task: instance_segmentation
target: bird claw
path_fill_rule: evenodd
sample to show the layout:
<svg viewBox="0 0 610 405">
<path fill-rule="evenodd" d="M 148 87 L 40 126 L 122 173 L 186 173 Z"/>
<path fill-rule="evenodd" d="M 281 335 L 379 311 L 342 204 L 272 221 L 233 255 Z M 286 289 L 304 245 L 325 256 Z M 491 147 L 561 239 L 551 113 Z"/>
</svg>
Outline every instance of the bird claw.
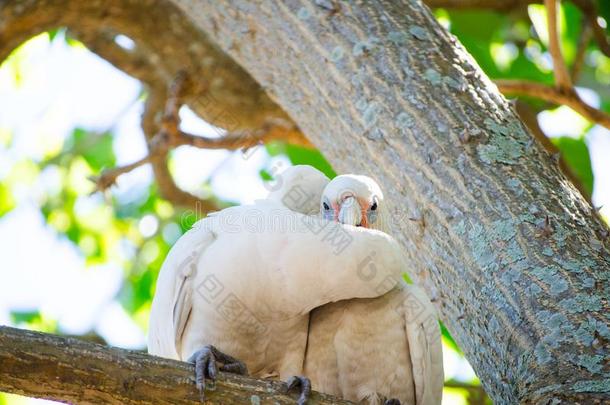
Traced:
<svg viewBox="0 0 610 405">
<path fill-rule="evenodd" d="M 206 345 L 189 357 L 188 362 L 195 364 L 195 380 L 198 391 L 199 390 L 201 402 L 205 401 L 206 377 L 213 381 L 206 388 L 214 390 L 214 382 L 217 377 L 219 368 L 217 363 L 221 363 L 220 370 L 223 371 L 241 375 L 248 375 L 246 364 L 220 351 L 211 345 Z"/>
<path fill-rule="evenodd" d="M 401 402 L 397 399 L 387 399 L 389 400 L 385 400 L 384 405 L 401 405 Z"/>
<path fill-rule="evenodd" d="M 306 377 L 302 376 L 294 376 L 290 378 L 286 381 L 287 387 L 285 391 L 287 393 L 295 388 L 300 387 L 300 394 L 297 400 L 297 405 L 305 405 L 310 396 L 311 392 L 311 384 L 310 380 Z"/>
</svg>

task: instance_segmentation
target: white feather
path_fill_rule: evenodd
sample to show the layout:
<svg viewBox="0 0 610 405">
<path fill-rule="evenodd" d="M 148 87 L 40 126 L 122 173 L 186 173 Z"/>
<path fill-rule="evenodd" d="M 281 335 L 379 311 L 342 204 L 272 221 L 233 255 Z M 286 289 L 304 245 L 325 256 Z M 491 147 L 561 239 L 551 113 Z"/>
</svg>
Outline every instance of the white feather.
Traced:
<svg viewBox="0 0 610 405">
<path fill-rule="evenodd" d="M 377 298 L 363 299 L 350 299 L 321 306 L 312 311 L 304 369 L 304 374 L 310 378 L 314 389 L 351 400 L 371 404 L 382 404 L 385 399 L 398 398 L 403 405 L 440 405 L 444 380 L 440 331 L 434 307 L 424 292 L 418 287 L 401 283 L 399 287 Z M 348 201 L 350 209 L 343 214 L 343 205 L 338 216 L 338 221 L 354 224 L 359 222 L 352 199 L 370 203 L 377 200 L 380 219 L 370 226 L 387 229 L 386 209 L 384 205 L 382 192 L 373 180 L 365 176 L 343 175 L 332 180 L 323 191 L 323 199 L 339 204 Z M 382 256 L 391 252 L 383 250 L 379 252 Z"/>
<path fill-rule="evenodd" d="M 392 398 L 399 399 L 403 405 L 440 405 L 444 380 L 439 326 L 435 311 L 424 292 L 416 286 L 405 284 L 378 298 L 366 299 L 353 299 L 325 305 L 314 310 L 311 315 L 304 374 L 310 378 L 314 389 L 351 400 L 371 404 L 383 404 L 383 400 Z"/>
<path fill-rule="evenodd" d="M 375 297 L 388 291 L 396 284 L 397 276 L 403 269 L 403 255 L 396 242 L 386 234 L 378 231 L 345 226 L 295 212 L 273 200 L 261 200 L 254 204 L 225 209 L 197 222 L 192 229 L 182 236 L 170 251 L 161 269 L 151 311 L 149 338 L 149 352 L 156 355 L 183 360 L 205 345 L 212 344 L 222 351 L 244 361 L 253 376 L 272 376 L 285 378 L 302 372 L 307 334 L 309 312 L 314 308 L 332 302 L 355 297 Z M 347 239 L 349 243 L 342 245 L 337 244 L 337 235 Z M 378 252 L 386 253 L 377 259 Z"/>
</svg>

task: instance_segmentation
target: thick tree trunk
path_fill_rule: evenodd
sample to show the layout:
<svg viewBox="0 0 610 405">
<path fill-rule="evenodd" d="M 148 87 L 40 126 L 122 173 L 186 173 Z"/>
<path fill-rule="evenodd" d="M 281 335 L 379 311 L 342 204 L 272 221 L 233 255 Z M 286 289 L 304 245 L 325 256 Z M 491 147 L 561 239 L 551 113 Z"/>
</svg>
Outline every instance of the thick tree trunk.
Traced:
<svg viewBox="0 0 610 405">
<path fill-rule="evenodd" d="M 189 364 L 147 355 L 143 353 L 107 347 L 74 339 L 5 327 L 0 327 L 0 390 L 29 396 L 81 404 L 93 403 L 122 404 L 203 404 L 194 383 L 194 367 Z M 263 381 L 221 372 L 213 390 L 206 390 L 206 403 L 223 405 L 242 404 L 271 404 L 294 405 L 296 395 L 284 395 L 285 384 L 275 381 Z M 334 399 L 314 392 L 309 404 L 349 404 L 349 402 Z"/>
<path fill-rule="evenodd" d="M 339 171 L 368 173 L 380 180 L 393 211 L 393 231 L 407 249 L 414 278 L 424 285 L 438 307 L 443 320 L 465 352 L 487 390 L 497 403 L 546 403 L 553 400 L 587 403 L 601 402 L 610 392 L 609 342 L 610 254 L 606 230 L 594 211 L 563 176 L 553 161 L 526 131 L 508 104 L 459 44 L 434 19 L 428 9 L 419 2 L 391 1 L 357 2 L 280 0 L 219 2 L 215 1 L 173 0 L 149 2 L 83 1 L 63 1 L 72 7 L 111 8 L 107 15 L 114 16 L 120 7 L 136 7 L 141 4 L 183 12 L 168 25 L 168 38 L 175 38 L 173 26 L 185 26 L 195 31 L 184 42 L 170 41 L 165 44 L 196 49 L 213 41 L 242 65 L 307 134 Z M 136 37 L 135 27 L 146 24 L 147 12 L 140 7 L 140 13 L 129 14 L 133 26 L 116 25 L 142 44 L 145 53 L 169 56 L 163 46 L 155 47 L 158 31 L 151 29 Z M 239 119 L 241 112 L 231 97 L 219 97 L 218 106 Z M 253 106 L 252 96 L 238 91 L 242 73 L 228 77 L 227 86 Z M 171 65 L 179 66 L 196 56 L 175 52 Z M 107 21 L 93 16 L 82 28 L 89 31 Z M 9 36 L 5 18 L 0 23 L 0 49 Z M 263 120 L 247 108 L 242 123 Z M 40 15 L 32 0 L 21 7 Z M 216 74 L 232 67 L 224 60 Z M 77 20 L 62 19 L 64 24 L 80 26 Z M 51 8 L 62 1 L 39 1 Z M 0 12 L 12 3 L 0 0 Z"/>
<path fill-rule="evenodd" d="M 435 20 L 427 7 L 416 1 L 335 2 L 331 1 L 233 1 L 229 7 L 225 2 L 172 0 L 202 29 L 249 72 L 288 113 L 340 172 L 368 173 L 380 180 L 395 212 L 393 228 L 409 252 L 413 275 L 435 299 L 444 321 L 465 352 L 488 392 L 497 403 L 545 403 L 553 399 L 591 403 L 608 397 L 610 390 L 609 335 L 609 271 L 610 253 L 603 223 L 523 126 L 507 102 L 459 44 Z"/>
</svg>

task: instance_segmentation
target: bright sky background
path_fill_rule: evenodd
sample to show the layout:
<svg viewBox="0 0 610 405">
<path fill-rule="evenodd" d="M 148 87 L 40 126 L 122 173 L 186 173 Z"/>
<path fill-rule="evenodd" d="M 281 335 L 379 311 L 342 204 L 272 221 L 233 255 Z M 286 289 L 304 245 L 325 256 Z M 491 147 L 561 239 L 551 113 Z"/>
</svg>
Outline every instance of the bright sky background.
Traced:
<svg viewBox="0 0 610 405">
<path fill-rule="evenodd" d="M 67 46 L 63 40 L 50 41 L 43 35 L 30 42 L 21 65 L 21 80 L 19 86 L 15 83 L 14 72 L 5 66 L 0 69 L 0 138 L 10 132 L 14 138 L 9 150 L 0 145 L 0 182 L 15 163 L 27 158 L 39 160 L 50 152 L 61 149 L 64 139 L 76 126 L 102 132 L 110 129 L 115 135 L 114 145 L 119 165 L 133 162 L 146 154 L 146 148 L 140 124 L 143 102 L 139 97 L 141 89 L 140 83 L 114 68 L 108 63 L 81 47 Z M 64 333 L 79 334 L 93 329 L 113 345 L 129 348 L 144 348 L 146 332 L 136 325 L 115 299 L 124 275 L 118 263 L 86 267 L 84 258 L 72 242 L 57 237 L 56 231 L 46 226 L 37 204 L 37 196 L 45 191 L 59 186 L 56 173 L 46 169 L 32 184 L 18 191 L 18 207 L 0 219 L 0 324 L 10 324 L 10 311 L 39 310 L 46 317 L 58 320 L 59 327 Z M 270 157 L 262 147 L 246 161 L 239 152 L 211 151 L 181 147 L 175 153 L 170 167 L 179 185 L 197 194 L 199 185 L 211 176 L 212 190 L 221 198 L 241 202 L 250 202 L 267 194 L 258 173 L 260 169 L 289 163 Z M 595 176 L 594 204 L 605 205 L 606 216 L 610 210 L 610 132 L 598 127 L 587 134 Z M 555 112 L 541 114 L 540 121 L 544 131 L 551 135 L 579 134 L 585 122 L 577 115 L 562 107 Z M 147 186 L 152 180 L 151 168 L 143 167 L 119 178 L 116 194 L 128 201 L 131 190 Z M 450 350 L 445 350 L 445 369 L 447 378 L 471 379 L 473 374 L 468 364 Z M 209 136 L 215 135 L 214 129 L 199 119 L 189 109 L 182 109 L 183 129 Z M 84 207 L 104 204 L 103 197 L 98 194 L 81 200 Z M 144 230 L 156 227 L 155 219 L 144 218 L 140 226 Z M 599 103 L 595 95 L 590 92 L 584 94 L 592 105 Z M 44 402 L 13 397 L 15 403 L 40 403 Z M 446 396 L 446 403 L 454 403 Z"/>
</svg>

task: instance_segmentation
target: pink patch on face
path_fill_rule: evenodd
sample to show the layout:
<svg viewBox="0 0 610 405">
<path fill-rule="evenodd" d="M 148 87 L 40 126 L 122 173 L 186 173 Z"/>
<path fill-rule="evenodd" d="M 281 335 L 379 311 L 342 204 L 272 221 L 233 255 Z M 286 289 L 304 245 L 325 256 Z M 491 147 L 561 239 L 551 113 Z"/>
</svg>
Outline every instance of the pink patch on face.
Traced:
<svg viewBox="0 0 610 405">
<path fill-rule="evenodd" d="M 334 221 L 337 222 L 338 222 L 338 217 L 340 208 L 339 204 L 335 203 L 331 203 L 331 205 L 333 209 Z"/>
</svg>

